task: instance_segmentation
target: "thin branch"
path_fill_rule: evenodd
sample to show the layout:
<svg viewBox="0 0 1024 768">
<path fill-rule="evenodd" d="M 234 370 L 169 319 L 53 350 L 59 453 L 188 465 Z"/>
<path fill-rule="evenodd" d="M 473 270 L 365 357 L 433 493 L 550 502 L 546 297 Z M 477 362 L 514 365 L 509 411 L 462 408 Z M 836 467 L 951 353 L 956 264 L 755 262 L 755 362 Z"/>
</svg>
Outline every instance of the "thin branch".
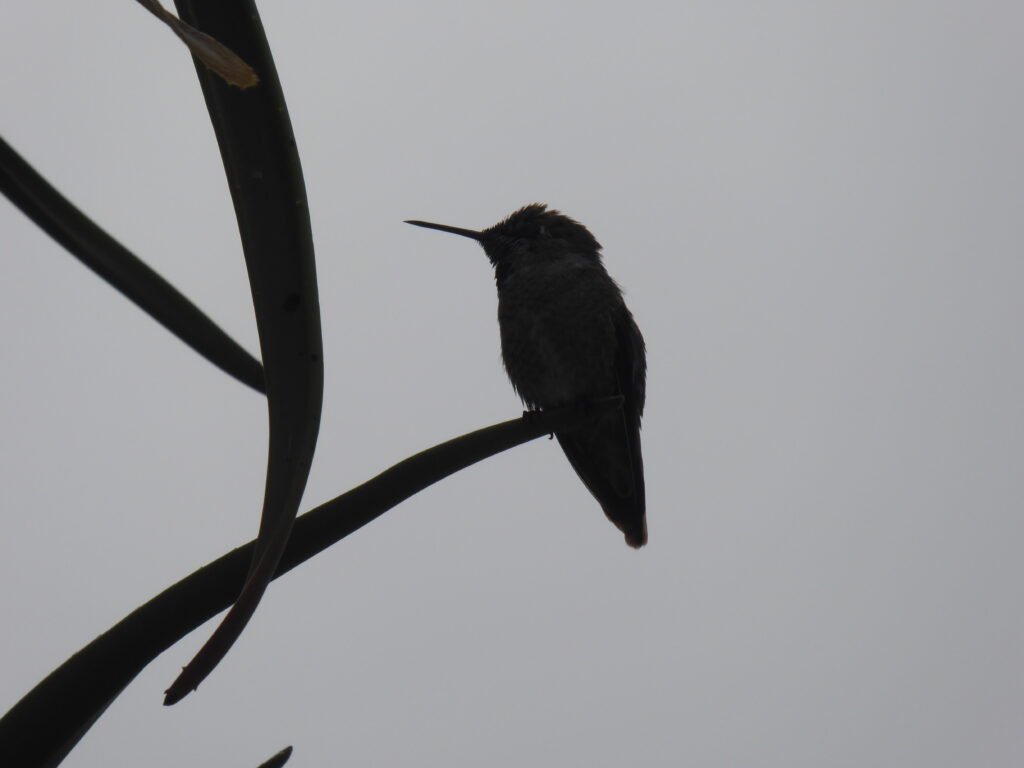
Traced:
<svg viewBox="0 0 1024 768">
<path fill-rule="evenodd" d="M 217 138 L 235 208 L 250 281 L 264 366 L 269 410 L 269 441 L 266 486 L 257 543 L 249 573 L 234 606 L 208 641 L 167 690 L 165 704 L 173 704 L 195 689 L 226 655 L 254 613 L 285 549 L 303 494 L 318 435 L 323 389 L 322 340 L 313 244 L 301 166 L 280 83 L 255 4 L 250 0 L 222 0 L 218 2 L 180 0 L 176 3 L 181 19 L 229 45 L 260 71 L 261 86 L 244 92 L 229 87 L 198 62 L 196 69 Z"/>
<path fill-rule="evenodd" d="M 41 228 L 68 251 L 194 350 L 225 372 L 259 392 L 265 391 L 262 365 L 174 287 L 103 230 L 51 185 L 8 144 L 0 137 L 0 191 Z"/>
<path fill-rule="evenodd" d="M 188 48 L 195 57 L 226 82 L 244 89 L 257 85 L 259 81 L 257 74 L 243 59 L 217 40 L 185 23 L 163 8 L 157 0 L 136 0 L 171 29 Z"/>
<path fill-rule="evenodd" d="M 0 765 L 29 768 L 57 766 L 123 689 L 158 655 L 230 604 L 242 585 L 255 545 L 251 541 L 192 573 L 136 610 L 72 656 L 28 693 L 0 721 Z M 299 517 L 275 577 L 279 577 L 365 525 L 403 501 L 436 482 L 479 461 L 546 434 L 573 429 L 623 404 L 618 396 L 582 408 L 573 406 L 506 422 L 466 434 L 408 458 L 365 483 Z"/>
</svg>

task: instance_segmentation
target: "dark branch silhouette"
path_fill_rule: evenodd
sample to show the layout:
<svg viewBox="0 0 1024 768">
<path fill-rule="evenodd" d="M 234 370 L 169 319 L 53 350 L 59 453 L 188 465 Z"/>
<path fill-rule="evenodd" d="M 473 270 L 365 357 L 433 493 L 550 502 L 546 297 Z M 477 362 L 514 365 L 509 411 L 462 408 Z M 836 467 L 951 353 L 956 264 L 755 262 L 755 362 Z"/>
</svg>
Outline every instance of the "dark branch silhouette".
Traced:
<svg viewBox="0 0 1024 768">
<path fill-rule="evenodd" d="M 255 545 L 251 541 L 204 566 L 144 604 L 72 656 L 30 691 L 0 721 L 0 765 L 27 768 L 58 765 L 111 703 L 150 661 L 198 626 L 231 605 L 243 582 Z M 541 436 L 578 427 L 622 406 L 623 398 L 616 397 L 581 406 L 536 413 L 469 433 L 407 458 L 367 482 L 299 517 L 274 578 L 279 577 L 430 485 L 474 463 Z"/>
<path fill-rule="evenodd" d="M 288 746 L 260 765 L 259 768 L 280 768 L 286 764 L 290 758 L 293 750 L 292 746 Z"/>
<path fill-rule="evenodd" d="M 306 194 L 298 153 L 279 80 L 257 9 L 251 0 L 212 3 L 180 0 L 176 4 L 182 20 L 223 42 L 255 67 L 261 78 L 259 86 L 243 91 L 231 87 L 197 60 L 196 69 L 219 145 L 234 206 L 247 266 L 259 334 L 269 408 L 269 441 L 266 485 L 257 541 L 250 570 L 232 609 L 199 652 L 168 689 L 165 704 L 173 704 L 195 689 L 231 648 L 254 613 L 285 549 L 304 491 L 318 435 L 323 391 L 322 341 L 313 245 Z"/>
<path fill-rule="evenodd" d="M 262 365 L 174 287 L 91 220 L 49 183 L 9 145 L 0 137 L 0 190 L 26 215 L 68 251 L 194 350 L 227 373 L 257 391 L 265 392 Z"/>
</svg>

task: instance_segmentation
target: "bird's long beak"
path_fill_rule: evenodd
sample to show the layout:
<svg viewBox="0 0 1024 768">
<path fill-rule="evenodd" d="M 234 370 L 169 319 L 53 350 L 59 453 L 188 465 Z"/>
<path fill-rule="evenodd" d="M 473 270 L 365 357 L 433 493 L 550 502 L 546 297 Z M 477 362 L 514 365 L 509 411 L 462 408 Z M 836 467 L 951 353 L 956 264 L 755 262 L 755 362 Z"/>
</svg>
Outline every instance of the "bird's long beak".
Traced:
<svg viewBox="0 0 1024 768">
<path fill-rule="evenodd" d="M 480 241 L 483 233 L 473 230 L 435 223 L 416 220 L 407 220 L 403 223 L 406 223 L 417 226 L 451 233 L 470 238 L 475 240 Z"/>
</svg>

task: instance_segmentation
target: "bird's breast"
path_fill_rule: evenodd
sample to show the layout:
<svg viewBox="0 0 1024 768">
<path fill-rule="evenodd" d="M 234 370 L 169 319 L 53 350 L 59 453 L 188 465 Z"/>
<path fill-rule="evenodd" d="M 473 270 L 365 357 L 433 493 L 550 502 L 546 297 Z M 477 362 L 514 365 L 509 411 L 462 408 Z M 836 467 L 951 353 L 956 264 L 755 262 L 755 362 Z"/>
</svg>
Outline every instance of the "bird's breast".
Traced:
<svg viewBox="0 0 1024 768">
<path fill-rule="evenodd" d="M 498 314 L 503 362 L 512 384 L 525 402 L 532 407 L 551 407 L 614 393 L 614 329 L 608 315 L 614 301 L 621 301 L 610 280 L 607 287 L 585 270 L 538 269 L 521 271 L 510 276 L 499 291 Z"/>
</svg>

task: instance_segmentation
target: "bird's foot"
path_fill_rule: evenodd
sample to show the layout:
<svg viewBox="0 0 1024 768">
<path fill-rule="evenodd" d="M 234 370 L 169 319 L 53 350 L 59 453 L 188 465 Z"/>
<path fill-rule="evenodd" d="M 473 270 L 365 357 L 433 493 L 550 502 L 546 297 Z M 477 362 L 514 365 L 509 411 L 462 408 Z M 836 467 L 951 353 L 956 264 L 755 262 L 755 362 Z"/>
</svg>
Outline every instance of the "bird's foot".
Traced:
<svg viewBox="0 0 1024 768">
<path fill-rule="evenodd" d="M 523 411 L 522 417 L 525 422 L 530 423 L 534 422 L 540 416 L 542 412 L 538 409 L 531 409 L 533 408 Z"/>
<path fill-rule="evenodd" d="M 540 409 L 529 409 L 524 411 L 523 410 L 522 419 L 528 424 L 535 422 L 542 412 Z M 549 433 L 549 440 L 554 439 L 554 433 Z"/>
</svg>

